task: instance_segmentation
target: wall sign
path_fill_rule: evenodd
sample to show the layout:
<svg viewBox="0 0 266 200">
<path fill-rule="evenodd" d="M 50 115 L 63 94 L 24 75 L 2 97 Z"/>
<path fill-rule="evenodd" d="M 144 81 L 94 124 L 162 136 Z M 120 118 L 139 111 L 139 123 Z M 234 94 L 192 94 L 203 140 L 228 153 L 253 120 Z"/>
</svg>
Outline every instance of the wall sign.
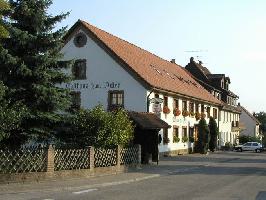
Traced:
<svg viewBox="0 0 266 200">
<path fill-rule="evenodd" d="M 87 90 L 104 89 L 119 89 L 120 87 L 120 83 L 118 82 L 111 82 L 108 81 L 104 82 L 98 82 L 100 83 L 92 82 L 81 82 L 83 83 L 77 82 L 67 83 L 65 84 L 65 88 L 72 90 Z"/>
</svg>

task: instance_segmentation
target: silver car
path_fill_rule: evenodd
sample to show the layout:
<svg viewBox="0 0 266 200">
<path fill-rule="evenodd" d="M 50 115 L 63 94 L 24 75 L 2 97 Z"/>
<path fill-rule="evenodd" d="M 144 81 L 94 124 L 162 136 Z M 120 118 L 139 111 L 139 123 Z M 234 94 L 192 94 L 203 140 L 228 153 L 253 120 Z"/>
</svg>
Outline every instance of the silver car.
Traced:
<svg viewBox="0 0 266 200">
<path fill-rule="evenodd" d="M 234 147 L 236 148 L 233 148 L 238 151 L 250 151 L 261 152 L 263 149 L 261 144 L 257 142 L 248 142 L 242 145 L 238 145 Z"/>
</svg>

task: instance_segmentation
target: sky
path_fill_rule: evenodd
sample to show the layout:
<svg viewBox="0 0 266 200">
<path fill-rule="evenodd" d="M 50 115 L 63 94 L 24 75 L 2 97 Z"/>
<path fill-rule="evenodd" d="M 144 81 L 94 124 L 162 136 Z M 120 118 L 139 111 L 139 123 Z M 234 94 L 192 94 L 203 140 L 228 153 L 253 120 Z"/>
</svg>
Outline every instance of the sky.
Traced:
<svg viewBox="0 0 266 200">
<path fill-rule="evenodd" d="M 79 18 L 93 25 L 117 36 L 155 54 L 164 59 L 168 60 L 175 59 L 177 64 L 185 67 L 191 57 L 202 61 L 204 66 L 208 68 L 212 73 L 223 74 L 230 77 L 231 83 L 229 89 L 239 96 L 238 102 L 251 112 L 255 112 L 266 111 L 266 11 L 266 0 L 145 0 L 74 0 L 54 0 L 48 11 L 52 15 L 68 12 L 71 14 L 63 21 L 58 24 L 56 28 L 63 26 L 71 27 Z"/>
</svg>

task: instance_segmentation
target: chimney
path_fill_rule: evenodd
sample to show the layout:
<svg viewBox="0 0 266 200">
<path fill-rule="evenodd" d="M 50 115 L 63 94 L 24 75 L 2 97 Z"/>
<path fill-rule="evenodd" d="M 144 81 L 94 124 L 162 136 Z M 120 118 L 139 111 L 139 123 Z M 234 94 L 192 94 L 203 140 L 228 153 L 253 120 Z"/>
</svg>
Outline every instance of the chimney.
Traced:
<svg viewBox="0 0 266 200">
<path fill-rule="evenodd" d="M 241 106 L 240 102 L 239 101 L 238 106 Z"/>
<path fill-rule="evenodd" d="M 190 63 L 193 63 L 194 61 L 194 57 L 191 57 L 190 59 Z"/>
<path fill-rule="evenodd" d="M 174 64 L 175 64 L 175 59 L 171 59 L 171 61 L 170 62 Z"/>
<path fill-rule="evenodd" d="M 202 65 L 202 61 L 199 60 L 199 64 Z"/>
</svg>

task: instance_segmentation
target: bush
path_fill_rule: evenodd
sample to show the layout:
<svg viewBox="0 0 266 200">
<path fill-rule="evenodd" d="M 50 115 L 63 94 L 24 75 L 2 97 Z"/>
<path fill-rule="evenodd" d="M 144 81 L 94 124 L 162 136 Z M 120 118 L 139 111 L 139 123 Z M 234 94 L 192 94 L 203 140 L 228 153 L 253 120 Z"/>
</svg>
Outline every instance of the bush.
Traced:
<svg viewBox="0 0 266 200">
<path fill-rule="evenodd" d="M 240 145 L 241 144 L 243 144 L 249 142 L 261 142 L 259 137 L 255 137 L 244 135 L 242 135 L 238 137 Z"/>
<path fill-rule="evenodd" d="M 188 137 L 184 136 L 183 138 L 182 136 L 182 142 L 184 143 L 188 141 Z"/>
<path fill-rule="evenodd" d="M 67 118 L 65 122 L 65 127 L 60 130 L 57 136 L 57 142 L 60 144 L 67 144 L 80 147 L 89 146 L 101 147 L 106 148 L 111 148 L 120 145 L 124 146 L 128 144 L 133 138 L 134 128 L 127 114 L 124 110 L 120 109 L 114 112 L 106 112 L 102 106 L 98 106 L 91 110 L 86 110 L 82 109 L 78 111 L 73 115 Z"/>
<path fill-rule="evenodd" d="M 180 140 L 180 138 L 175 135 L 173 137 L 173 141 L 174 143 L 178 143 Z"/>
</svg>

